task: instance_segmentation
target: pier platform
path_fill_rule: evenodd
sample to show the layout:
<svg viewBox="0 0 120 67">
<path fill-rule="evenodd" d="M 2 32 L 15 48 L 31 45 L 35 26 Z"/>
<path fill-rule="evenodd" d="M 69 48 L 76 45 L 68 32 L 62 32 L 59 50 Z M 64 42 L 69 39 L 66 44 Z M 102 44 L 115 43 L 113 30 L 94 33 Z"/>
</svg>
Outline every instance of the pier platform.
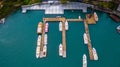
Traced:
<svg viewBox="0 0 120 67">
<path fill-rule="evenodd" d="M 85 32 L 87 36 L 88 42 L 88 46 L 87 44 L 89 53 L 90 59 L 90 60 L 94 60 L 92 49 L 92 44 L 91 43 L 89 31 L 88 26 L 88 24 L 86 20 L 84 21 L 85 31 Z"/>
<path fill-rule="evenodd" d="M 94 14 L 87 14 L 86 17 L 87 23 L 90 24 L 96 24 L 96 22 L 94 18 Z"/>
<path fill-rule="evenodd" d="M 43 18 L 43 28 L 42 28 L 43 30 L 42 30 L 42 39 L 41 40 L 40 52 L 42 52 L 43 51 L 43 46 L 44 46 L 44 34 L 45 34 L 45 24 L 46 22 L 54 22 L 54 21 L 57 21 L 60 22 L 61 21 L 62 22 L 62 45 L 63 45 L 63 58 L 66 58 L 66 30 L 65 30 L 65 22 L 66 22 L 66 20 L 69 22 L 83 22 L 84 21 L 84 26 L 85 26 L 85 33 L 86 33 L 88 40 L 88 51 L 89 51 L 90 60 L 94 60 L 94 57 L 93 57 L 93 52 L 92 52 L 92 44 L 91 45 L 90 34 L 89 34 L 88 24 L 95 24 L 96 23 L 95 21 L 94 18 L 91 18 L 89 19 L 88 17 L 86 17 L 87 19 L 84 20 L 83 19 L 67 19 L 63 17 L 56 17 L 56 18 Z M 87 16 L 87 15 L 86 15 Z"/>
<path fill-rule="evenodd" d="M 67 19 L 68 22 L 82 22 L 84 20 L 82 19 Z"/>
<path fill-rule="evenodd" d="M 43 20 L 42 32 L 41 42 L 40 49 L 40 55 L 42 58 L 43 54 L 44 41 L 45 29 L 45 22 Z"/>
<path fill-rule="evenodd" d="M 50 22 L 58 21 L 59 23 L 61 20 L 62 24 L 62 39 L 63 51 L 63 58 L 66 58 L 66 36 L 65 23 L 66 19 L 63 17 L 59 17 L 55 18 L 43 18 L 43 29 L 45 28 L 44 25 L 45 23 L 49 21 Z M 42 37 L 41 48 L 41 52 L 43 50 L 44 40 L 44 35 L 45 31 L 43 30 Z"/>
</svg>

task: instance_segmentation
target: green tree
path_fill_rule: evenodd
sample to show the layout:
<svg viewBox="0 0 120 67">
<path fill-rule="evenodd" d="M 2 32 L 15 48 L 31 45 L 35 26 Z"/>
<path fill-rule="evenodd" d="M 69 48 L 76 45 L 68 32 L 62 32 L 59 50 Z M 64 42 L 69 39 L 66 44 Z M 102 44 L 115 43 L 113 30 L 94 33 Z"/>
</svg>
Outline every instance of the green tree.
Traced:
<svg viewBox="0 0 120 67">
<path fill-rule="evenodd" d="M 60 0 L 62 4 L 66 4 L 67 2 L 67 0 Z"/>
</svg>

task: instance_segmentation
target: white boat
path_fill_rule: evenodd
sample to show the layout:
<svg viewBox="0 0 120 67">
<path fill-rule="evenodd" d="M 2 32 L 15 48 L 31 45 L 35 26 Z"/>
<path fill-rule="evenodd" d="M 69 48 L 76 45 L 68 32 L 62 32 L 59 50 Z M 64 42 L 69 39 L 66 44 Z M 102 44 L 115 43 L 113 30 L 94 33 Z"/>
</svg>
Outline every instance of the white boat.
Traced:
<svg viewBox="0 0 120 67">
<path fill-rule="evenodd" d="M 83 67 L 87 67 L 87 58 L 85 53 L 83 56 Z"/>
<path fill-rule="evenodd" d="M 116 27 L 118 28 L 116 28 L 120 34 L 120 25 L 118 26 Z"/>
<path fill-rule="evenodd" d="M 81 16 L 77 17 L 80 19 L 81 19 Z"/>
<path fill-rule="evenodd" d="M 62 56 L 63 54 L 63 45 L 61 43 L 59 46 L 59 56 Z"/>
<path fill-rule="evenodd" d="M 44 45 L 43 50 L 43 57 L 46 57 L 47 53 L 47 47 L 48 46 Z"/>
<path fill-rule="evenodd" d="M 92 50 L 94 58 L 94 60 L 98 60 L 98 56 L 95 48 L 92 49 Z"/>
<path fill-rule="evenodd" d="M 42 22 L 39 22 L 37 30 L 37 33 L 40 34 L 42 33 Z"/>
<path fill-rule="evenodd" d="M 83 35 L 84 40 L 84 44 L 88 44 L 88 40 L 87 35 L 85 32 Z"/>
<path fill-rule="evenodd" d="M 62 22 L 60 22 L 59 25 L 59 31 L 62 31 Z"/>
<path fill-rule="evenodd" d="M 39 58 L 40 51 L 40 47 L 38 46 L 37 45 L 36 52 L 36 58 Z"/>
<path fill-rule="evenodd" d="M 38 38 L 37 42 L 37 46 L 40 46 L 41 40 L 41 35 L 39 35 Z"/>
<path fill-rule="evenodd" d="M 4 23 L 5 22 L 5 18 L 2 18 L 0 21 L 0 23 Z"/>
<path fill-rule="evenodd" d="M 98 21 L 98 17 L 96 12 L 94 12 L 94 17 L 95 21 Z"/>
<path fill-rule="evenodd" d="M 65 25 L 65 29 L 68 30 L 69 26 L 68 27 L 68 23 L 66 19 Z"/>
<path fill-rule="evenodd" d="M 45 23 L 45 32 L 48 32 L 48 23 Z"/>
<path fill-rule="evenodd" d="M 46 33 L 44 36 L 44 43 L 46 46 L 47 42 L 48 37 Z"/>
</svg>

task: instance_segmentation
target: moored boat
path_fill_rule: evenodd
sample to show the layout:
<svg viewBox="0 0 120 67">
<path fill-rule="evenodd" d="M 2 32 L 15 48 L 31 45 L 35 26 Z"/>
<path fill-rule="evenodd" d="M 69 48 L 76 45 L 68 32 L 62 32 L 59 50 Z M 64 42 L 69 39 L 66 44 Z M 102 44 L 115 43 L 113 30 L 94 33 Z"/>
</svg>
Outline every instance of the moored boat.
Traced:
<svg viewBox="0 0 120 67">
<path fill-rule="evenodd" d="M 47 46 L 45 44 L 43 47 L 43 57 L 46 57 L 47 53 Z"/>
<path fill-rule="evenodd" d="M 46 46 L 47 42 L 48 37 L 46 33 L 44 36 L 44 43 Z"/>
<path fill-rule="evenodd" d="M 45 23 L 45 32 L 48 32 L 48 25 L 49 27 L 48 23 Z"/>
<path fill-rule="evenodd" d="M 62 31 L 62 22 L 59 22 L 59 31 Z"/>
<path fill-rule="evenodd" d="M 96 12 L 94 12 L 94 17 L 95 21 L 98 21 L 98 17 Z"/>
<path fill-rule="evenodd" d="M 88 44 L 88 40 L 87 35 L 86 33 L 83 34 L 84 44 Z"/>
<path fill-rule="evenodd" d="M 36 58 L 39 58 L 40 51 L 40 47 L 38 45 L 36 48 Z"/>
<path fill-rule="evenodd" d="M 81 16 L 79 16 L 78 19 L 81 19 Z"/>
<path fill-rule="evenodd" d="M 69 26 L 68 25 L 68 21 L 66 19 L 65 25 L 65 29 L 68 30 Z"/>
<path fill-rule="evenodd" d="M 63 54 L 63 45 L 61 43 L 59 46 L 59 56 L 62 56 Z"/>
<path fill-rule="evenodd" d="M 42 22 L 39 22 L 38 24 L 37 33 L 40 34 L 42 33 Z"/>
<path fill-rule="evenodd" d="M 83 67 L 87 67 L 87 58 L 85 53 L 83 56 Z"/>
<path fill-rule="evenodd" d="M 120 25 L 118 26 L 116 27 L 118 28 L 116 28 L 119 33 L 120 33 Z"/>
<path fill-rule="evenodd" d="M 41 35 L 39 35 L 38 38 L 37 42 L 37 46 L 40 46 L 41 40 Z"/>
<path fill-rule="evenodd" d="M 2 18 L 0 21 L 0 23 L 5 23 L 5 18 Z"/>
<path fill-rule="evenodd" d="M 98 56 L 95 48 L 92 49 L 94 60 L 98 60 Z"/>
</svg>

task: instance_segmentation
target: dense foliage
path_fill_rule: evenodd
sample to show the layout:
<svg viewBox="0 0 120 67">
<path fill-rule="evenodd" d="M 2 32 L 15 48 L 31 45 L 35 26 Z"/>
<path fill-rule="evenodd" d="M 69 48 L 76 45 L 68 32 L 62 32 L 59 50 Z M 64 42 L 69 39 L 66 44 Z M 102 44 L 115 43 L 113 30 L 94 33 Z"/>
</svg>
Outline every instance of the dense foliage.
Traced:
<svg viewBox="0 0 120 67">
<path fill-rule="evenodd" d="M 24 5 L 36 3 L 41 3 L 42 0 L 1 0 L 0 3 L 0 19 L 7 16 L 8 15 L 12 12 L 16 10 L 22 6 L 20 5 Z"/>
</svg>

